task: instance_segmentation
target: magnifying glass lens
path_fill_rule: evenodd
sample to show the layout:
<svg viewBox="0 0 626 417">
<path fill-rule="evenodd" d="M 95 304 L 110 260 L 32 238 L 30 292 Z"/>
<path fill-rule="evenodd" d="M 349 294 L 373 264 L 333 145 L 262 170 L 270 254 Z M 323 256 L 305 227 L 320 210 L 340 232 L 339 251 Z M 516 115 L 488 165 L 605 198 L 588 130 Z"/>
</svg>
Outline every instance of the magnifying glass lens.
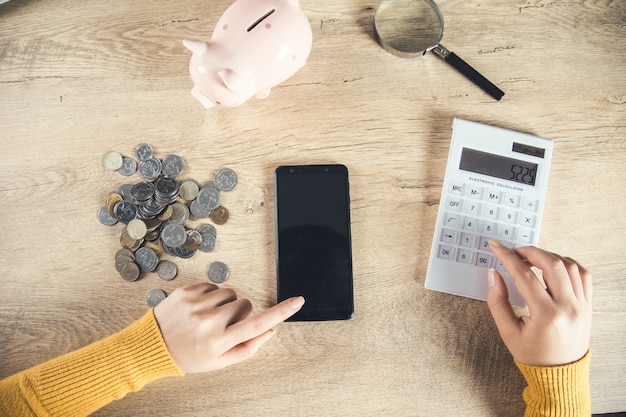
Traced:
<svg viewBox="0 0 626 417">
<path fill-rule="evenodd" d="M 383 0 L 376 11 L 374 22 L 376 33 L 382 46 L 388 51 L 396 55 L 408 57 L 420 55 L 437 44 L 443 36 L 443 21 L 439 12 L 428 0 Z"/>
<path fill-rule="evenodd" d="M 382 0 L 376 11 L 374 18 L 375 33 L 381 46 L 390 53 L 402 57 L 416 57 L 432 49 L 443 59 L 494 98 L 500 100 L 504 93 L 472 67 L 455 54 L 444 47 L 439 43 L 443 35 L 443 16 L 433 0 Z"/>
</svg>

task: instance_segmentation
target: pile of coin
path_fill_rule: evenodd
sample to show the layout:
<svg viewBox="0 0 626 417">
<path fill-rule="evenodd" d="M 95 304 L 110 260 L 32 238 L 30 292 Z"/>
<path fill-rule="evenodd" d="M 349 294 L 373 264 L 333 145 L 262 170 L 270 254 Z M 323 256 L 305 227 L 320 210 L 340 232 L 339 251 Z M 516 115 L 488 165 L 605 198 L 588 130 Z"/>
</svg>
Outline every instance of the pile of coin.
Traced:
<svg viewBox="0 0 626 417">
<path fill-rule="evenodd" d="M 121 249 L 115 254 L 115 265 L 122 278 L 128 281 L 136 281 L 141 273 L 156 271 L 162 280 L 171 280 L 176 276 L 177 268 L 173 262 L 159 259 L 165 253 L 178 258 L 191 258 L 197 251 L 210 252 L 216 248 L 217 232 L 212 224 L 203 224 L 196 228 L 191 228 L 188 223 L 190 218 L 200 219 L 209 218 L 217 225 L 225 225 L 229 215 L 228 210 L 220 205 L 222 192 L 234 190 L 238 182 L 237 174 L 228 167 L 218 170 L 213 181 L 209 181 L 201 185 L 194 179 L 178 180 L 184 169 L 184 160 L 178 155 L 169 155 L 162 161 L 154 156 L 153 147 L 148 144 L 140 144 L 135 150 L 136 161 L 117 152 L 108 152 L 102 161 L 106 169 L 118 171 L 121 175 L 130 176 L 138 171 L 143 180 L 133 184 L 125 184 L 107 196 L 104 206 L 98 212 L 99 221 L 104 225 L 113 226 L 119 222 L 125 225 L 120 236 Z M 222 283 L 228 278 L 228 268 L 222 263 L 212 263 L 207 274 L 213 282 Z M 148 297 L 148 304 L 161 298 Z"/>
</svg>

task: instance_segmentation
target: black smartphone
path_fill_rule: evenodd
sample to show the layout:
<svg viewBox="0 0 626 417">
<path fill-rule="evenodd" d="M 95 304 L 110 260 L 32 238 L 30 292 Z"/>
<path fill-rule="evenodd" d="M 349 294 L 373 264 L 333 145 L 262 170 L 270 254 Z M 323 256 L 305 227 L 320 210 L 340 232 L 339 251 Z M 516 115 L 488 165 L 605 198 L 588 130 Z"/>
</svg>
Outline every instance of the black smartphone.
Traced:
<svg viewBox="0 0 626 417">
<path fill-rule="evenodd" d="M 275 171 L 277 294 L 278 302 L 293 296 L 303 295 L 306 301 L 302 309 L 288 320 L 293 321 L 343 320 L 351 318 L 354 312 L 353 289 L 353 273 L 351 243 L 350 200 L 348 170 L 345 165 L 321 165 L 280 166 Z"/>
</svg>

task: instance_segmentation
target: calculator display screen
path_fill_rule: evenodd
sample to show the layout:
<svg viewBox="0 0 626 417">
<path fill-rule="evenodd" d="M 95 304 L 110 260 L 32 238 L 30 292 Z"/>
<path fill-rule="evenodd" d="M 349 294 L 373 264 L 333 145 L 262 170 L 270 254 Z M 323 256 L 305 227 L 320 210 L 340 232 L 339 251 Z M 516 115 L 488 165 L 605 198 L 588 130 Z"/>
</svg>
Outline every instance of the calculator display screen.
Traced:
<svg viewBox="0 0 626 417">
<path fill-rule="evenodd" d="M 459 168 L 462 170 L 486 175 L 515 182 L 534 186 L 537 172 L 538 164 L 528 162 L 489 153 L 466 148 L 463 148 Z"/>
</svg>

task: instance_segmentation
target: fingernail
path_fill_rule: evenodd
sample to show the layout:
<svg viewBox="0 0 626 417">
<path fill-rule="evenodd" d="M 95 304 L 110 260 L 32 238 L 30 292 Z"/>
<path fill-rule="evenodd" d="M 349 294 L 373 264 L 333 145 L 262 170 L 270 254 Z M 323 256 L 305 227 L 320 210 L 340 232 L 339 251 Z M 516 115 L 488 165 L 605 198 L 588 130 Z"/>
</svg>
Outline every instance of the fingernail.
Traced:
<svg viewBox="0 0 626 417">
<path fill-rule="evenodd" d="M 298 310 L 299 309 L 304 305 L 305 301 L 305 299 L 301 296 L 297 296 L 299 297 L 295 297 L 291 302 L 291 306 L 294 310 Z"/>
<path fill-rule="evenodd" d="M 491 287 L 495 286 L 496 282 L 495 270 L 492 268 L 491 267 L 488 271 L 488 286 Z"/>
<path fill-rule="evenodd" d="M 489 241 L 489 245 L 496 248 L 501 248 L 502 246 L 502 245 L 499 241 L 494 239 L 490 239 Z"/>
</svg>

